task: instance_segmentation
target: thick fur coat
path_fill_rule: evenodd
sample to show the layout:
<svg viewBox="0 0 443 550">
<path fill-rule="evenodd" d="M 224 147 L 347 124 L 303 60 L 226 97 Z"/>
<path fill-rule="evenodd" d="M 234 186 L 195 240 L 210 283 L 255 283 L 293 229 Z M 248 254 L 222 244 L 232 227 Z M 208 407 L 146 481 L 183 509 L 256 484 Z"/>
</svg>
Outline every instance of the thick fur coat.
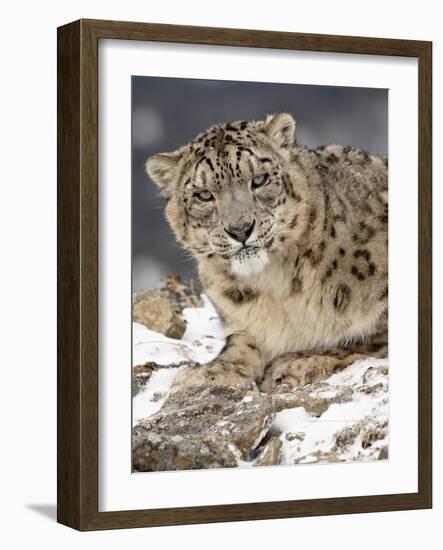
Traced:
<svg viewBox="0 0 443 550">
<path fill-rule="evenodd" d="M 166 199 L 166 216 L 179 242 L 196 257 L 202 285 L 220 314 L 228 337 L 225 349 L 212 364 L 187 371 L 179 382 L 193 384 L 209 380 L 230 383 L 256 379 L 267 389 L 278 383 L 298 385 L 320 378 L 364 355 L 385 355 L 387 351 L 388 265 L 388 184 L 386 159 L 349 146 L 333 145 L 311 149 L 297 143 L 294 118 L 282 112 L 260 121 L 234 122 L 212 127 L 175 152 L 155 155 L 147 160 L 147 171 Z"/>
</svg>

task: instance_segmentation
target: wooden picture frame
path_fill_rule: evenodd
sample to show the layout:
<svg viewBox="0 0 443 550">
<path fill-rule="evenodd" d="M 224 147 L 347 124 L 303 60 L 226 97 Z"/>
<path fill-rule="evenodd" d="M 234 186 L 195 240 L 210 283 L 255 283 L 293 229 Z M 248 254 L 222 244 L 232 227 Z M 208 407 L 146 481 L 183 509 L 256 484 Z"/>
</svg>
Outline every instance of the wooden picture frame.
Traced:
<svg viewBox="0 0 443 550">
<path fill-rule="evenodd" d="M 92 20 L 80 20 L 58 28 L 58 522 L 80 530 L 90 530 L 233 521 L 430 508 L 432 504 L 432 375 L 431 371 L 432 297 L 431 269 L 432 265 L 431 175 L 432 163 L 432 46 L 431 42 L 372 38 L 321 35 Z M 419 114 L 418 126 L 419 140 L 418 195 L 419 223 L 419 279 L 418 480 L 418 493 L 320 499 L 110 512 L 98 512 L 98 205 L 98 43 L 100 39 L 131 40 L 345 53 L 418 58 Z"/>
</svg>

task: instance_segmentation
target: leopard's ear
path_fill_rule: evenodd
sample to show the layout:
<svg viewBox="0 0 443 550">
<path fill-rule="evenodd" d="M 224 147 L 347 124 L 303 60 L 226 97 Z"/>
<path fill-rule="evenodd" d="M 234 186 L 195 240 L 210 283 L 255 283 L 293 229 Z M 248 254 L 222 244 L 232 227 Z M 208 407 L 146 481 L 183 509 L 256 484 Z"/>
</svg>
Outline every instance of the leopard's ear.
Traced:
<svg viewBox="0 0 443 550">
<path fill-rule="evenodd" d="M 179 173 L 183 157 L 183 154 L 181 150 L 174 152 L 157 154 L 150 157 L 146 162 L 146 171 L 151 180 L 159 187 L 161 192 L 166 198 L 170 198 L 172 196 Z"/>
<path fill-rule="evenodd" d="M 264 132 L 280 147 L 289 147 L 295 144 L 296 138 L 296 123 L 292 115 L 288 113 L 280 113 L 275 115 L 268 115 L 264 122 Z"/>
</svg>

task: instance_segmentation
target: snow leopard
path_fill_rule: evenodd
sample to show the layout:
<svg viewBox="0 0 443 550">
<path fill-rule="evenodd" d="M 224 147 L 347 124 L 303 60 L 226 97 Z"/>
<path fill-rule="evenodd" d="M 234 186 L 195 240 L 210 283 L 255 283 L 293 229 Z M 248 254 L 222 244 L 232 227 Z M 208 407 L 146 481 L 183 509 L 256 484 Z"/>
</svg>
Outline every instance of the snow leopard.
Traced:
<svg viewBox="0 0 443 550">
<path fill-rule="evenodd" d="M 298 387 L 321 380 L 362 357 L 387 357 L 388 298 L 388 159 L 349 145 L 329 145 L 311 148 L 297 142 L 295 117 L 288 113 L 278 113 L 257 121 L 237 121 L 214 125 L 175 151 L 153 155 L 146 162 L 147 174 L 164 195 L 166 217 L 177 239 L 196 259 L 201 285 L 221 317 L 227 341 L 217 358 L 205 365 L 196 365 L 180 373 L 176 380 L 177 385 L 257 383 L 263 391 L 272 391 L 279 387 Z"/>
</svg>

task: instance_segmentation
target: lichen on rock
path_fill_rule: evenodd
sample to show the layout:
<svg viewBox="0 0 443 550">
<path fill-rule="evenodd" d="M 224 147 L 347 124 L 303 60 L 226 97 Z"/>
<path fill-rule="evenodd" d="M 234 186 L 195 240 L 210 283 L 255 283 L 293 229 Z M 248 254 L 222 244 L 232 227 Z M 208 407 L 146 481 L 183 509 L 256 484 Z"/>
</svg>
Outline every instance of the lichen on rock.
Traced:
<svg viewBox="0 0 443 550">
<path fill-rule="evenodd" d="M 233 386 L 218 386 L 208 385 L 180 388 L 170 394 L 159 411 L 136 425 L 133 432 L 133 467 L 135 471 L 147 471 L 225 467 L 238 466 L 240 461 L 247 461 L 251 452 L 257 447 L 270 428 L 275 414 L 271 397 L 258 391 L 254 384 Z"/>
</svg>

